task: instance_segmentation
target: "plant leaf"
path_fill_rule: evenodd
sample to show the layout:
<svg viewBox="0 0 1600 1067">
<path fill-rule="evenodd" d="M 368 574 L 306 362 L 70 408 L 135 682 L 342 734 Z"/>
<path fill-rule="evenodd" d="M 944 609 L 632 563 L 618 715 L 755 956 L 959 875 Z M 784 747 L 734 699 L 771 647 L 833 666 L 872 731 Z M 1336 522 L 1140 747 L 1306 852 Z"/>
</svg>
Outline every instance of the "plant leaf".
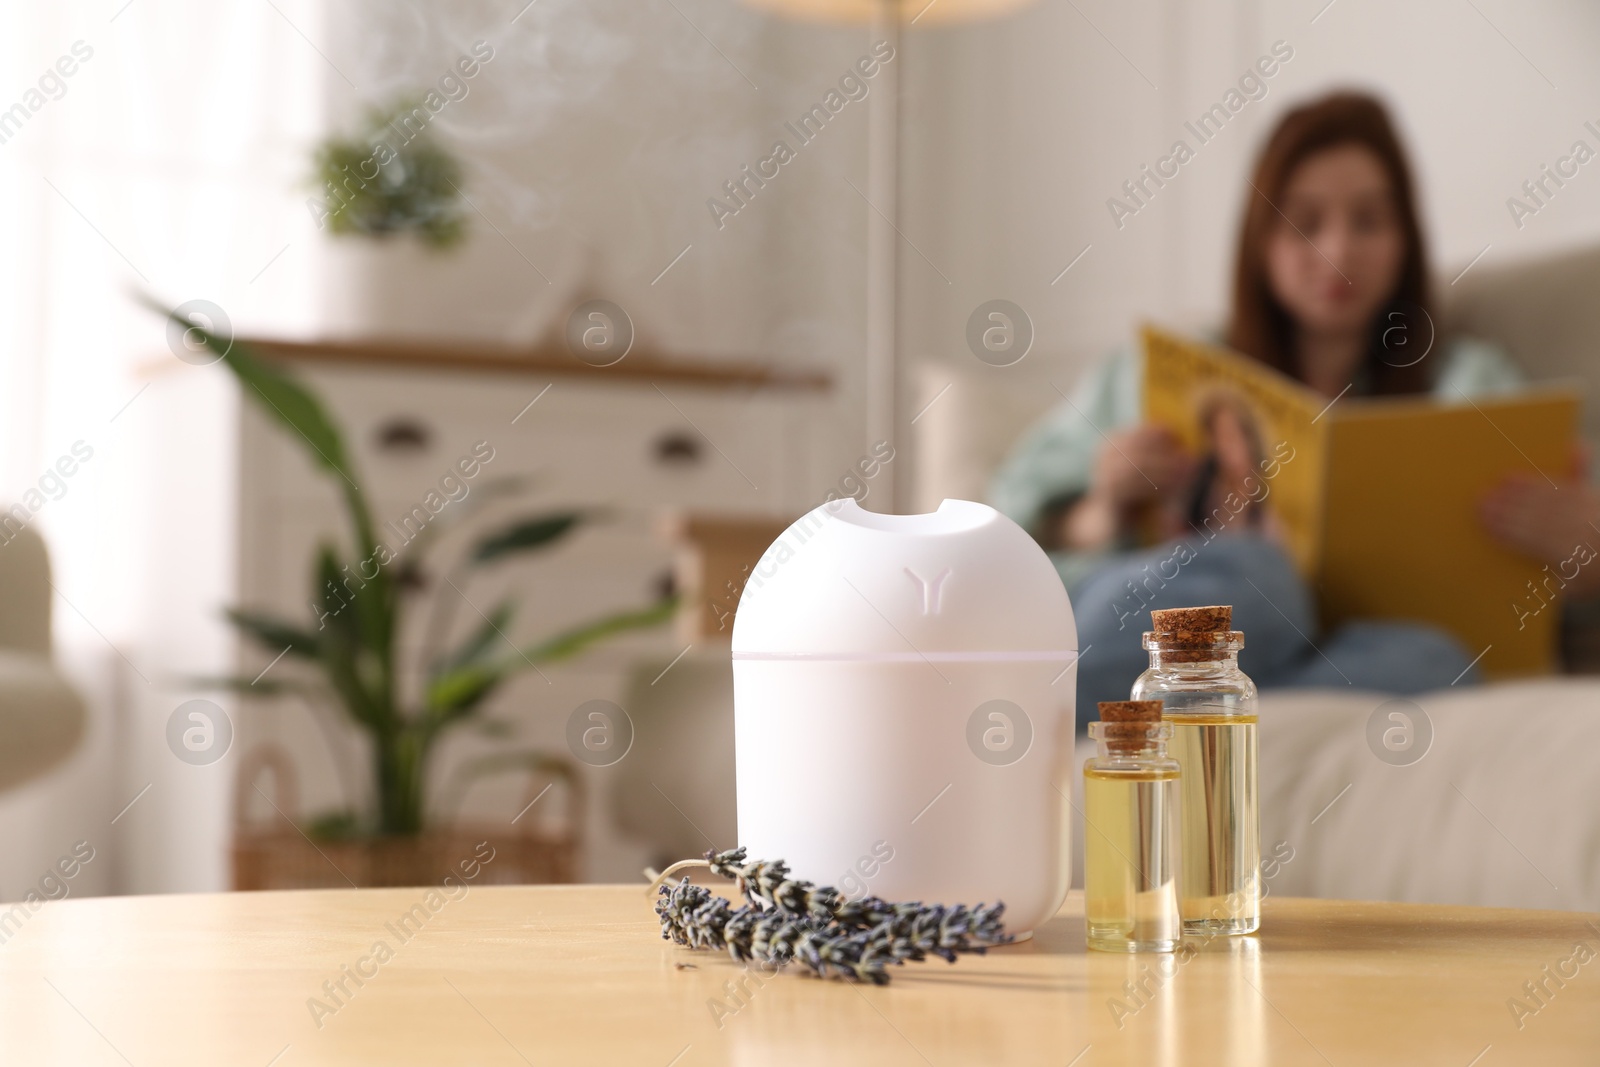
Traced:
<svg viewBox="0 0 1600 1067">
<path fill-rule="evenodd" d="M 339 841 L 356 839 L 370 833 L 370 829 L 358 813 L 341 810 L 330 810 L 318 814 L 303 822 L 300 827 L 313 839 L 320 841 Z"/>
<path fill-rule="evenodd" d="M 353 481 L 341 433 L 313 394 L 289 375 L 265 363 L 242 342 L 220 337 L 146 297 L 147 305 L 200 338 L 207 348 L 216 353 L 238 380 L 261 401 L 276 420 L 296 433 L 309 448 L 314 462 L 329 471 Z"/>
<path fill-rule="evenodd" d="M 505 668 L 481 664 L 471 664 L 442 672 L 429 680 L 425 696 L 428 712 L 438 724 L 466 716 L 473 711 L 505 679 Z"/>
<path fill-rule="evenodd" d="M 340 593 L 341 570 L 334 549 L 323 544 L 317 558 L 318 589 L 314 590 L 315 599 L 321 605 L 319 654 L 322 670 L 352 717 L 377 729 L 390 717 L 383 697 L 374 695 L 363 678 L 362 663 L 361 625 L 357 610 Z"/>
<path fill-rule="evenodd" d="M 515 671 L 520 663 L 529 666 L 538 663 L 551 662 L 571 657 L 603 639 L 619 633 L 656 626 L 672 618 L 678 603 L 678 596 L 671 596 L 660 600 L 647 608 L 616 613 L 563 631 L 530 648 L 521 651 L 520 655 L 503 661 L 505 665 Z"/>
<path fill-rule="evenodd" d="M 231 608 L 226 610 L 226 616 L 240 630 L 263 646 L 275 652 L 286 650 L 289 654 L 314 659 L 319 655 L 319 640 L 317 634 L 263 613 Z"/>
<path fill-rule="evenodd" d="M 580 511 L 554 513 L 521 519 L 503 529 L 480 540 L 471 554 L 471 560 L 476 563 L 486 563 L 518 552 L 536 549 L 557 541 L 588 516 Z"/>
<path fill-rule="evenodd" d="M 426 525 L 409 541 L 397 548 L 401 560 L 418 564 L 425 558 L 433 546 L 450 529 L 463 525 L 486 508 L 503 499 L 527 491 L 538 481 L 534 477 L 522 475 L 509 475 L 482 482 L 466 497 Z"/>
<path fill-rule="evenodd" d="M 496 643 L 507 642 L 506 632 L 510 625 L 515 609 L 515 603 L 507 599 L 495 607 L 479 628 L 470 635 L 455 651 L 442 658 L 435 667 L 434 674 L 439 675 L 459 667 L 479 661 Z"/>
<path fill-rule="evenodd" d="M 323 635 L 322 644 L 326 644 L 330 631 L 342 633 L 347 640 L 356 640 L 359 635 L 359 622 L 356 611 L 352 609 L 352 597 L 345 596 L 351 591 L 342 585 L 341 565 L 336 551 L 326 543 L 319 546 L 314 568 L 316 584 L 312 591 L 312 604 L 317 605 L 319 633 Z"/>
<path fill-rule="evenodd" d="M 236 695 L 250 697 L 265 697 L 292 694 L 304 697 L 309 695 L 311 689 L 300 680 L 264 678 L 253 679 L 241 677 L 213 677 L 199 676 L 186 679 L 186 684 L 196 689 L 212 691 L 230 692 Z"/>
<path fill-rule="evenodd" d="M 323 408 L 317 396 L 290 375 L 265 362 L 245 344 L 230 337 L 223 338 L 181 316 L 146 295 L 138 298 L 148 307 L 200 337 L 202 341 L 236 377 L 246 392 L 258 399 L 273 418 L 291 430 L 307 448 L 313 463 L 338 476 L 363 557 L 371 558 L 376 549 L 374 529 L 365 499 L 348 459 L 342 432 Z M 387 585 L 387 576 L 378 576 Z"/>
</svg>

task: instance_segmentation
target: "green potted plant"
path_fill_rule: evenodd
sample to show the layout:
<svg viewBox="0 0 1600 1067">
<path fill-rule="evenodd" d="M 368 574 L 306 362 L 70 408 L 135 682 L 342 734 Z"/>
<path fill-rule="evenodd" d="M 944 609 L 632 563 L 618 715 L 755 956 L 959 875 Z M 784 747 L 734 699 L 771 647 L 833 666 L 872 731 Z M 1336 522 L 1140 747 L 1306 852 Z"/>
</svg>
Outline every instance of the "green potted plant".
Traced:
<svg viewBox="0 0 1600 1067">
<path fill-rule="evenodd" d="M 370 110 L 364 127 L 355 135 L 333 135 L 319 144 L 314 153 L 314 177 L 322 197 L 320 204 L 312 200 L 314 217 L 333 234 L 384 237 L 412 232 L 429 248 L 446 249 L 458 244 L 465 234 L 465 212 L 461 190 L 462 166 L 453 154 L 438 144 L 426 129 L 417 134 L 402 130 L 400 123 L 415 114 L 426 114 L 418 100 L 403 97 L 387 108 Z"/>
<path fill-rule="evenodd" d="M 369 336 L 532 337 L 547 328 L 557 306 L 568 300 L 585 268 L 586 248 L 568 242 L 558 233 L 543 232 L 532 243 L 527 222 L 491 189 L 473 191 L 474 158 L 445 133 L 446 118 L 435 119 L 423 102 L 430 94 L 410 93 L 368 110 L 357 125 L 333 130 L 309 148 L 306 208 L 324 240 L 303 251 L 319 279 L 315 296 L 320 317 L 330 332 Z M 549 254 L 532 255 L 534 246 Z"/>
<path fill-rule="evenodd" d="M 349 527 L 348 545 L 322 544 L 312 567 L 313 621 L 299 622 L 253 610 L 229 609 L 228 616 L 241 632 L 270 652 L 303 661 L 332 695 L 345 718 L 365 735 L 371 749 L 370 810 L 332 813 L 300 828 L 309 838 L 395 845 L 429 831 L 429 760 L 441 738 L 469 724 L 486 725 L 483 710 L 488 699 L 518 673 L 571 656 L 614 634 L 661 624 L 672 616 L 677 598 L 670 595 L 634 610 L 606 615 L 526 647 L 515 647 L 506 635 L 517 605 L 509 599 L 498 603 L 461 641 L 422 664 L 421 695 L 409 703 L 401 696 L 399 635 L 402 620 L 419 594 L 405 578 L 422 574 L 429 550 L 438 542 L 435 523 L 397 551 L 378 540 L 359 474 L 350 461 L 343 434 L 310 390 L 286 372 L 261 360 L 244 344 L 223 338 L 171 312 L 164 312 L 212 350 L 264 413 L 282 425 L 339 489 Z M 523 517 L 478 536 L 459 565 L 458 575 L 552 546 L 592 517 L 587 511 L 567 510 Z M 499 752 L 462 770 L 466 774 L 514 767 L 570 777 L 570 763 L 535 750 Z M 301 682 L 231 679 L 228 687 L 245 694 L 304 692 Z M 368 880 L 414 884 L 428 873 L 413 874 L 403 862 Z M 440 596 L 461 596 L 454 578 Z M 410 868 L 427 868 L 437 857 L 423 856 Z"/>
</svg>

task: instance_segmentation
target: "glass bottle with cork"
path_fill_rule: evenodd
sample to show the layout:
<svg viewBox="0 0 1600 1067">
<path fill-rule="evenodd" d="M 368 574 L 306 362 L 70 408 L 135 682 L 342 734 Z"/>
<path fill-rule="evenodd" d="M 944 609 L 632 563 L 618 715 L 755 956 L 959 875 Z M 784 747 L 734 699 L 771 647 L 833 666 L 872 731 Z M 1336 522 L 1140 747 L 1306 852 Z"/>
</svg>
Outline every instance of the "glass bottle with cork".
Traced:
<svg viewBox="0 0 1600 1067">
<path fill-rule="evenodd" d="M 1151 664 L 1133 685 L 1133 700 L 1159 700 L 1172 731 L 1170 752 L 1181 768 L 1182 807 L 1180 901 L 1184 933 L 1204 937 L 1253 933 L 1260 926 L 1260 845 L 1257 752 L 1257 689 L 1237 664 L 1245 635 L 1231 629 L 1231 605 L 1152 610 L 1152 630 L 1142 636 Z"/>
<path fill-rule="evenodd" d="M 1176 949 L 1182 937 L 1178 884 L 1179 766 L 1165 751 L 1172 727 L 1162 722 L 1162 706 L 1159 700 L 1100 702 L 1101 721 L 1089 724 L 1090 736 L 1099 742 L 1099 754 L 1084 764 L 1085 864 L 1085 909 L 1088 947 L 1105 951 L 1168 952 Z"/>
</svg>

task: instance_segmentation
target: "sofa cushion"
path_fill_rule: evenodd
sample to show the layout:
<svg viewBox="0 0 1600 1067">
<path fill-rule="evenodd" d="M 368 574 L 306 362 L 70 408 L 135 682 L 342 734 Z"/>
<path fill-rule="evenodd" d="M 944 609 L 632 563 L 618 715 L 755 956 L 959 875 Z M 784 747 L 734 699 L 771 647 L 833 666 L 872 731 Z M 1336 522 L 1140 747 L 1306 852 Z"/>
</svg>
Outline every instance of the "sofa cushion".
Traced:
<svg viewBox="0 0 1600 1067">
<path fill-rule="evenodd" d="M 1600 779 L 1590 767 L 1600 744 L 1600 681 L 1553 678 L 1440 691 L 1397 704 L 1388 695 L 1338 690 L 1277 691 L 1261 696 L 1260 761 L 1263 872 L 1266 892 L 1294 896 L 1593 911 L 1600 902 Z M 1082 765 L 1096 746 L 1079 739 L 1073 770 L 1075 885 L 1082 886 Z M 1384 730 L 1395 746 L 1405 741 L 1406 722 L 1389 718 L 1391 710 L 1409 717 L 1414 746 L 1430 726 L 1432 737 L 1422 756 L 1383 747 Z M 1369 724 L 1377 712 L 1378 725 L 1369 744 Z"/>
<path fill-rule="evenodd" d="M 1600 405 L 1594 402 L 1600 395 L 1600 360 L 1596 360 L 1596 338 L 1600 336 L 1600 303 L 1593 298 L 1600 285 L 1600 246 L 1590 246 L 1555 255 L 1500 265 L 1489 257 L 1451 284 L 1439 283 L 1443 306 L 1441 328 L 1446 333 L 1462 332 L 1492 340 L 1506 347 L 1520 367 L 1534 380 L 1569 379 L 1584 383 L 1587 394 L 1584 415 L 1584 435 L 1591 443 L 1600 442 Z"/>
<path fill-rule="evenodd" d="M 1261 775 L 1263 856 L 1281 841 L 1294 855 L 1268 882 L 1271 891 L 1292 895 L 1540 908 L 1593 909 L 1600 901 L 1600 781 L 1591 768 L 1600 744 L 1600 681 L 1553 678 L 1439 691 L 1413 699 L 1421 719 L 1386 695 L 1323 691 L 1268 693 L 1261 700 Z M 1404 743 L 1407 723 L 1390 712 L 1411 717 L 1414 744 L 1431 723 L 1432 744 L 1412 763 L 1419 750 L 1386 751 L 1381 735 L 1390 730 L 1393 745 Z"/>
</svg>

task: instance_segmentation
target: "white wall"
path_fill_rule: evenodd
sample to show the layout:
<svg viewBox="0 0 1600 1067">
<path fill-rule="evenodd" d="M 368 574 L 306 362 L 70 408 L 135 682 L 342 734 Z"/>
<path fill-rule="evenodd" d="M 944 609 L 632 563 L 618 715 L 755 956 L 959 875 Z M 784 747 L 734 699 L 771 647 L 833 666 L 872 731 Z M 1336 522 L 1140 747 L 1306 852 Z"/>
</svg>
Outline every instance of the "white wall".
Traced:
<svg viewBox="0 0 1600 1067">
<path fill-rule="evenodd" d="M 966 315 L 985 298 L 1009 298 L 1029 312 L 1037 329 L 1035 351 L 1014 369 L 1019 379 L 1069 381 L 1084 363 L 1124 340 L 1141 315 L 1183 323 L 1218 319 L 1224 312 L 1235 228 L 1255 150 L 1285 107 L 1339 85 L 1373 89 L 1390 100 L 1413 152 L 1435 257 L 1445 283 L 1488 244 L 1487 264 L 1600 239 L 1600 165 L 1589 166 L 1519 232 L 1504 201 L 1581 136 L 1600 151 L 1600 139 L 1581 128 L 1585 118 L 1600 121 L 1600 71 L 1591 60 L 1600 34 L 1600 9 L 1577 0 L 1528 7 L 1501 0 L 1411 2 L 1299 0 L 1286 4 L 1223 0 L 1079 0 L 1074 4 L 1040 3 L 1002 24 L 908 34 L 906 232 L 956 283 L 948 286 L 908 252 L 903 315 L 916 355 L 971 362 L 962 336 Z M 1181 125 L 1215 102 L 1277 39 L 1289 42 L 1296 54 L 1268 84 L 1268 96 L 1248 106 L 1140 212 L 1118 229 L 1105 205 L 1121 184 L 1187 134 Z M 1050 281 L 1087 244 L 1092 250 L 1054 286 Z"/>
<path fill-rule="evenodd" d="M 460 102 L 446 106 L 429 130 L 467 162 L 467 195 L 486 218 L 473 215 L 467 248 L 446 258 L 480 264 L 477 288 L 434 331 L 531 341 L 557 334 L 573 304 L 590 295 L 612 300 L 629 311 L 641 342 L 707 357 L 845 366 L 861 332 L 865 206 L 844 181 L 863 183 L 865 104 L 853 103 L 739 212 L 719 226 L 706 204 L 742 167 L 766 156 L 777 138 L 797 143 L 782 125 L 818 100 L 868 47 L 864 29 L 822 29 L 779 22 L 728 0 L 657 2 L 542 0 L 510 24 L 515 5 L 357 2 L 333 8 L 324 45 L 346 76 L 323 79 L 330 121 L 339 129 L 355 125 L 364 106 L 433 82 L 476 40 L 495 50 Z M 327 268 L 345 249 L 318 239 L 307 215 L 298 254 Z M 325 326 L 368 332 L 386 327 L 382 321 L 351 321 L 337 299 L 324 305 Z"/>
</svg>

